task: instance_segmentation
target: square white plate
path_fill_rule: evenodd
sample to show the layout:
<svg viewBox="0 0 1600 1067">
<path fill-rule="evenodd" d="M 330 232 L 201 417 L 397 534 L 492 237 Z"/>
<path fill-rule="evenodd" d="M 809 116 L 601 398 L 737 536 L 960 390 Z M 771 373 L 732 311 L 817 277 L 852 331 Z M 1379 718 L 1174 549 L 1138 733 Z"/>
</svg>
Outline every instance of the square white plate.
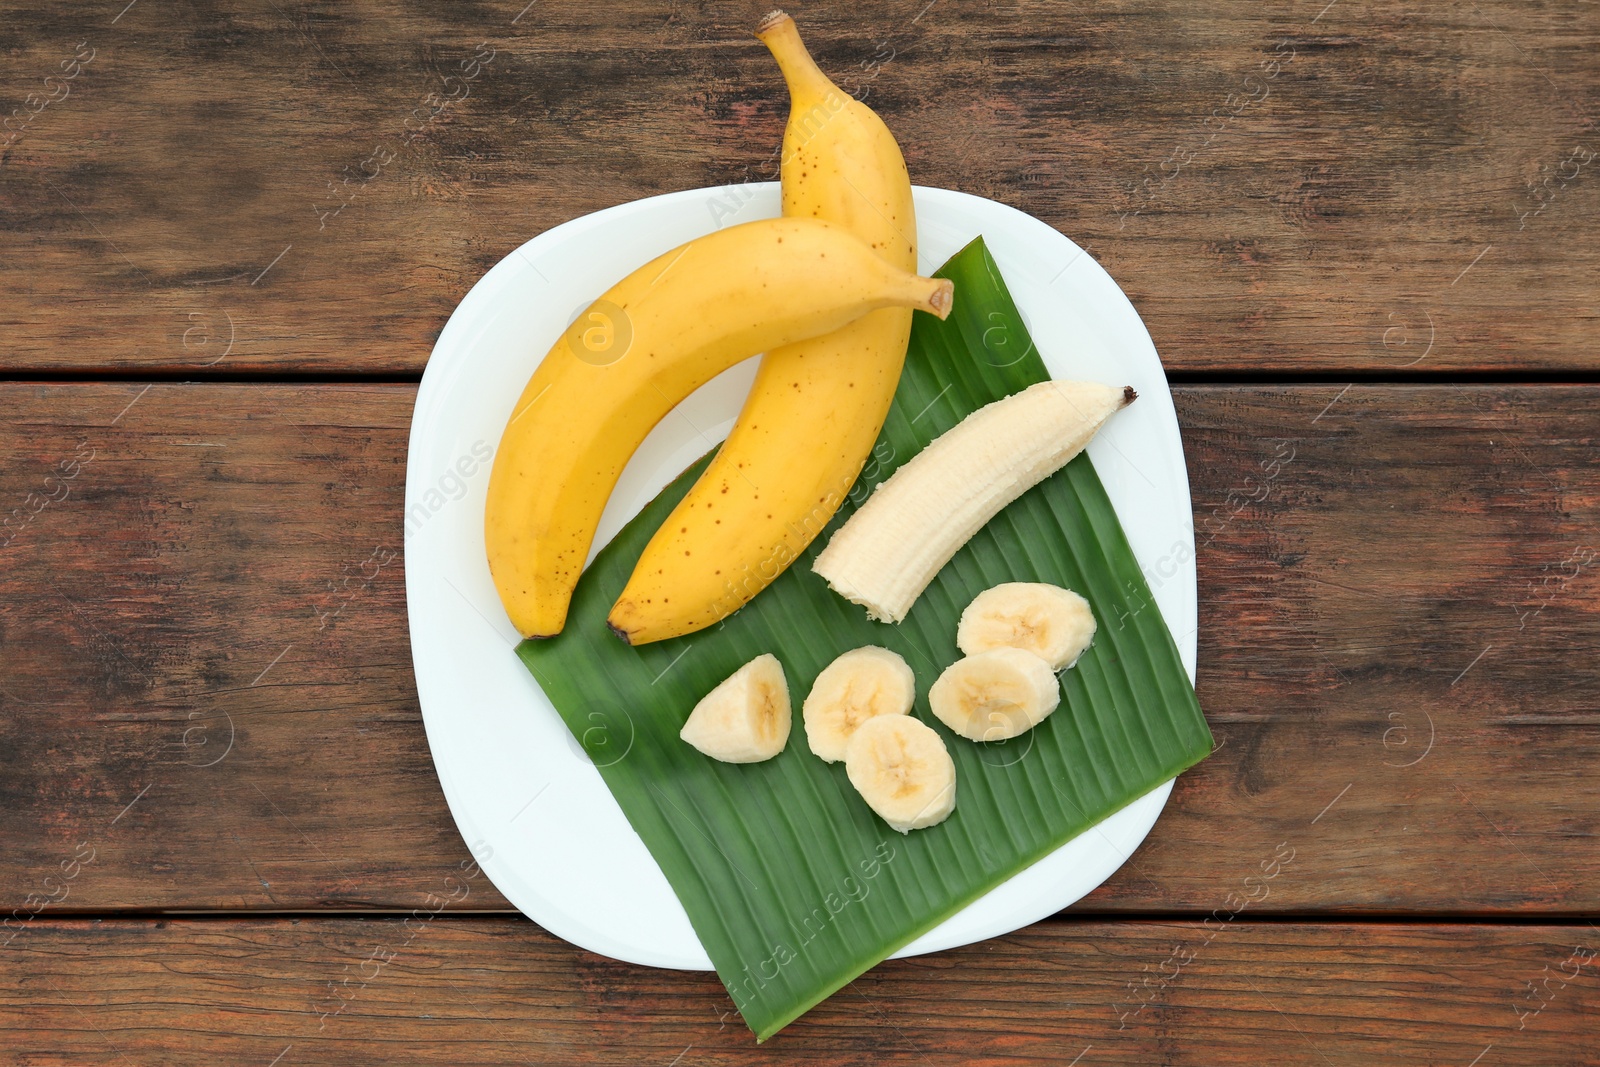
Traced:
<svg viewBox="0 0 1600 1067">
<path fill-rule="evenodd" d="M 512 650 L 518 640 L 491 583 L 483 542 L 483 513 L 490 461 L 517 397 L 542 356 L 577 313 L 618 279 L 649 259 L 723 225 L 780 214 L 776 182 L 677 192 L 614 207 L 565 223 L 527 242 L 491 269 L 463 299 L 438 339 L 419 389 L 409 445 L 406 496 L 406 596 L 417 685 L 432 756 L 454 820 L 495 886 L 531 920 L 570 942 L 604 955 L 645 965 L 708 971 L 712 967 L 676 896 L 591 763 Z M 915 189 L 921 271 L 928 274 L 977 235 L 984 236 L 1053 376 L 1132 385 L 1141 398 L 1100 432 L 1088 449 L 1193 679 L 1195 673 L 1197 612 L 1192 511 L 1178 424 L 1165 376 L 1149 335 L 1126 296 L 1092 258 L 1051 227 L 1008 206 L 957 191 Z M 1171 789 L 1170 780 L 1082 834 L 898 952 L 910 956 L 975 942 L 1025 926 L 1072 904 L 1112 875 L 1149 832 Z M 727 435 L 753 377 L 753 359 L 707 383 L 654 430 L 623 473 L 595 539 L 596 550 L 679 472 Z"/>
</svg>

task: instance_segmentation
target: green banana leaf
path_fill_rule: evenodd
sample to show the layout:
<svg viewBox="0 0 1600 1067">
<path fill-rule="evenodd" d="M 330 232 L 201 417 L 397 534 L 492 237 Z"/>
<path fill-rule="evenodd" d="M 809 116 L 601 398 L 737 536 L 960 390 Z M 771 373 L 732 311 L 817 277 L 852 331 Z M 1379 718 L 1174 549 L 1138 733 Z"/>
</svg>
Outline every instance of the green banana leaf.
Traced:
<svg viewBox="0 0 1600 1067">
<path fill-rule="evenodd" d="M 604 618 L 650 536 L 706 465 L 703 458 L 671 484 L 604 548 L 578 584 L 566 628 L 555 638 L 523 642 L 517 652 L 591 757 L 627 817 L 661 867 L 747 1024 L 763 1041 L 867 969 L 1081 832 L 1210 754 L 1212 740 L 1174 642 L 1155 602 L 1087 454 L 1015 501 L 957 554 L 898 626 L 873 622 L 813 574 L 809 562 L 874 484 L 974 409 L 1049 377 L 981 237 L 952 258 L 938 273 L 955 281 L 956 300 L 947 322 L 917 314 L 904 371 L 886 427 L 850 500 L 803 559 L 719 627 L 634 649 L 609 634 Z M 1100 626 L 1092 647 L 1062 678 L 1062 706 L 1033 731 L 1006 743 L 978 744 L 952 734 L 930 714 L 925 694 L 942 669 L 960 657 L 954 640 L 960 611 L 978 592 L 1005 581 L 1044 581 L 1074 589 L 1089 599 Z M 816 675 L 840 653 L 869 643 L 894 649 L 913 667 L 919 696 L 912 713 L 941 733 L 957 767 L 957 807 L 945 823 L 901 836 L 877 818 L 849 785 L 843 764 L 826 764 L 808 751 L 798 709 Z M 695 702 L 747 661 L 768 651 L 782 661 L 794 707 L 794 728 L 784 753 L 762 764 L 728 765 L 706 758 L 677 737 Z"/>
</svg>

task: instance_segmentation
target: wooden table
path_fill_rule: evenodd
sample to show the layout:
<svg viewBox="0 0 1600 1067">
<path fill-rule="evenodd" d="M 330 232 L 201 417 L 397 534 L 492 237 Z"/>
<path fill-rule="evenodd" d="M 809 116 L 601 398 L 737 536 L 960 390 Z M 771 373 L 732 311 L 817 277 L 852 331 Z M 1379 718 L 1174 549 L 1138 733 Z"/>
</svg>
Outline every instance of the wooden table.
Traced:
<svg viewBox="0 0 1600 1067">
<path fill-rule="evenodd" d="M 1600 6 L 1581 0 L 1414 5 L 1378 0 L 1158 3 L 866 0 L 799 12 L 818 59 L 876 106 L 901 138 L 915 180 L 1013 203 L 1083 243 L 1129 292 L 1173 377 L 1193 487 L 1200 581 L 1200 695 L 1220 749 L 1181 781 L 1150 839 L 1113 879 L 1068 912 L 1002 939 L 879 967 L 759 1049 L 714 977 L 625 966 L 571 947 L 514 914 L 487 881 L 403 937 L 399 918 L 436 905 L 466 854 L 434 777 L 413 687 L 404 602 L 402 498 L 410 408 L 433 339 L 472 282 L 521 241 L 573 216 L 657 192 L 762 177 L 785 111 L 771 60 L 745 33 L 764 11 L 756 2 L 421 5 L 52 1 L 4 14 L 0 134 L 0 516 L 0 904 L 0 1060 L 22 1064 L 998 1063 L 1551 1065 L 1600 1063 L 1600 786 L 1600 453 L 1600 274 Z M 396 555 L 374 578 L 350 580 L 376 552 Z"/>
</svg>

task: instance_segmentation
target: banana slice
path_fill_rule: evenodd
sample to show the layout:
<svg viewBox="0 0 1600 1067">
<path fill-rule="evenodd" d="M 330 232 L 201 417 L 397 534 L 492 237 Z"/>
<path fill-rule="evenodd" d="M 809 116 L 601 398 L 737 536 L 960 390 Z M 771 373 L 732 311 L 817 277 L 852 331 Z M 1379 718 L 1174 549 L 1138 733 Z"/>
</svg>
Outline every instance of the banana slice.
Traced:
<svg viewBox="0 0 1600 1067">
<path fill-rule="evenodd" d="M 928 691 L 932 712 L 951 730 L 974 741 L 998 741 L 1018 736 L 1046 718 L 1059 704 L 1060 688 L 1049 663 L 1032 652 L 1012 647 L 999 647 L 960 659 L 946 669 Z"/>
<path fill-rule="evenodd" d="M 863 722 L 852 736 L 846 748 L 845 763 L 848 780 L 877 815 L 901 833 L 938 824 L 954 810 L 956 797 L 955 766 L 938 732 L 910 715 L 880 715 Z"/>
<path fill-rule="evenodd" d="M 973 655 L 1003 646 L 1024 649 L 1044 659 L 1055 670 L 1072 666 L 1090 645 L 1098 627 L 1088 601 L 1073 591 L 1043 583 L 1014 582 L 997 585 L 979 594 L 962 613 L 957 631 L 957 645 L 964 654 Z"/>
<path fill-rule="evenodd" d="M 721 683 L 697 703 L 680 733 L 680 738 L 704 754 L 724 762 L 747 763 L 763 761 L 777 755 L 785 746 L 791 730 L 791 707 L 787 683 L 781 664 L 772 654 L 764 654 L 750 661 Z"/>
<path fill-rule="evenodd" d="M 898 654 L 879 646 L 865 646 L 844 653 L 827 666 L 817 677 L 803 705 L 803 720 L 808 744 L 813 754 L 830 763 L 844 759 L 848 741 L 862 723 L 879 715 L 907 715 L 915 699 L 915 679 L 912 670 Z"/>
</svg>

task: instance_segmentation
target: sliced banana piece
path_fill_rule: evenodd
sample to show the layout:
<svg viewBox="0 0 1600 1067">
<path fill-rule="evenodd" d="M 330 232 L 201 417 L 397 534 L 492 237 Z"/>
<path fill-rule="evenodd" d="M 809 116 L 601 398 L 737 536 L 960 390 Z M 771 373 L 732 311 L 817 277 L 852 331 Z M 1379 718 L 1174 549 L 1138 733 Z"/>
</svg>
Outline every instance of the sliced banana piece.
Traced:
<svg viewBox="0 0 1600 1067">
<path fill-rule="evenodd" d="M 866 720 L 853 734 L 846 748 L 845 763 L 848 780 L 877 815 L 901 833 L 938 824 L 954 810 L 956 797 L 955 766 L 940 736 L 933 729 L 910 715 L 882 715 Z"/>
<path fill-rule="evenodd" d="M 769 759 L 783 750 L 790 734 L 792 714 L 787 683 L 781 664 L 772 654 L 763 654 L 750 661 L 721 683 L 697 703 L 680 733 L 680 738 L 708 756 L 729 763 L 751 763 Z"/>
<path fill-rule="evenodd" d="M 1034 727 L 1058 707 L 1061 690 L 1049 663 L 1028 650 L 1010 647 L 999 647 L 960 659 L 946 669 L 928 691 L 932 712 L 951 730 L 974 741 L 997 741 L 1012 738 Z"/>
<path fill-rule="evenodd" d="M 1090 645 L 1098 627 L 1089 604 L 1082 596 L 1065 588 L 1043 583 L 1016 582 L 999 584 L 980 593 L 961 614 L 956 641 L 963 654 L 972 655 L 1001 647 L 1019 648 L 1034 653 L 1056 670 L 1072 666 Z"/>
<path fill-rule="evenodd" d="M 907 715 L 915 699 L 915 676 L 902 657 L 890 650 L 877 646 L 865 646 L 844 653 L 827 666 L 817 677 L 803 705 L 803 720 L 808 744 L 813 754 L 830 763 L 844 759 L 849 739 L 864 722 L 880 715 Z"/>
</svg>

